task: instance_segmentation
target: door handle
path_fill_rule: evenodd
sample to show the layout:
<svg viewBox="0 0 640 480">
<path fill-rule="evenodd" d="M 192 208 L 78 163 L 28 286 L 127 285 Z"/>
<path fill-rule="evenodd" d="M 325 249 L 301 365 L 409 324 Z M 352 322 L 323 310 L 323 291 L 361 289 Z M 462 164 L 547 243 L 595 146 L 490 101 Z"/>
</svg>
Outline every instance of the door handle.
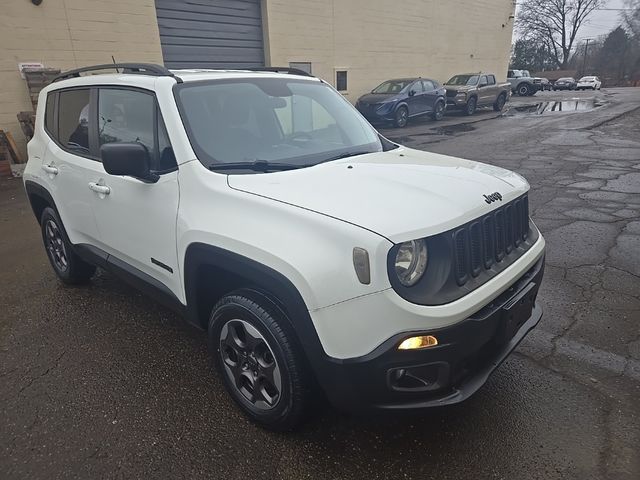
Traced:
<svg viewBox="0 0 640 480">
<path fill-rule="evenodd" d="M 42 169 L 47 173 L 53 175 L 57 175 L 58 173 L 58 168 L 54 166 L 50 165 L 42 165 Z"/>
<path fill-rule="evenodd" d="M 88 187 L 93 191 L 103 195 L 109 195 L 110 193 L 110 187 L 93 182 L 89 182 Z"/>
</svg>

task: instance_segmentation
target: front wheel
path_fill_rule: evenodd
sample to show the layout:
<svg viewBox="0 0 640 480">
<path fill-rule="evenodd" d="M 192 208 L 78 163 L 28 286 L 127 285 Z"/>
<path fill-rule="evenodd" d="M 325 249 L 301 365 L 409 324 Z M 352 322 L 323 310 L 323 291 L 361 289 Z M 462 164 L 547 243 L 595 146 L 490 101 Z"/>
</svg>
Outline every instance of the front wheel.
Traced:
<svg viewBox="0 0 640 480">
<path fill-rule="evenodd" d="M 434 110 L 432 114 L 432 118 L 436 121 L 440 121 L 444 118 L 445 108 L 445 103 L 442 101 L 438 101 L 435 105 Z"/>
<path fill-rule="evenodd" d="M 399 128 L 403 128 L 407 125 L 408 119 L 408 111 L 406 107 L 402 106 L 403 107 L 398 108 L 395 114 L 395 118 L 394 123 L 395 127 Z"/>
<path fill-rule="evenodd" d="M 213 307 L 209 323 L 209 347 L 218 371 L 228 392 L 236 403 L 250 419 L 267 428 L 279 431 L 292 429 L 302 422 L 309 411 L 312 399 L 312 377 L 304 355 L 285 315 L 276 305 L 263 295 L 249 290 L 239 290 L 224 297 Z"/>
<path fill-rule="evenodd" d="M 469 116 L 474 114 L 476 110 L 477 106 L 477 101 L 476 97 L 472 97 L 468 100 L 464 113 Z"/>
<path fill-rule="evenodd" d="M 501 94 L 497 99 L 493 107 L 495 111 L 499 112 L 503 109 L 506 102 L 506 96 L 505 94 Z"/>
<path fill-rule="evenodd" d="M 46 207 L 43 212 L 40 220 L 42 236 L 48 258 L 57 276 L 63 283 L 73 285 L 82 284 L 88 282 L 95 272 L 96 267 L 85 262 L 75 253 L 57 213 L 52 207 Z"/>
<path fill-rule="evenodd" d="M 531 93 L 531 89 L 528 84 L 524 83 L 518 85 L 517 90 L 518 95 L 523 96 L 529 96 Z"/>
</svg>

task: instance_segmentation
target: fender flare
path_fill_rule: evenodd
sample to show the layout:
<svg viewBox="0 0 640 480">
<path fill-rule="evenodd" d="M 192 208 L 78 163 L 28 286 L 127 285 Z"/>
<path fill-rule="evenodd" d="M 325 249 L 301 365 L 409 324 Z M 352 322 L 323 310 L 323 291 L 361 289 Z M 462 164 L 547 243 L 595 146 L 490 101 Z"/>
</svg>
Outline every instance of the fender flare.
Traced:
<svg viewBox="0 0 640 480">
<path fill-rule="evenodd" d="M 266 295 L 273 301 L 286 313 L 289 320 L 312 364 L 317 360 L 329 358 L 323 348 L 305 302 L 296 286 L 283 274 L 269 267 L 254 260 L 231 251 L 207 244 L 197 242 L 189 245 L 186 250 L 184 261 L 184 283 L 188 322 L 199 328 L 207 328 L 208 312 L 204 325 L 202 315 L 198 308 L 199 302 L 198 276 L 201 267 L 211 267 L 238 275 L 247 281 L 245 287 L 254 289 Z"/>
<path fill-rule="evenodd" d="M 403 107 L 407 109 L 407 113 L 409 109 L 408 106 L 409 105 L 405 102 L 407 101 L 400 101 L 395 107 L 393 111 L 394 116 L 395 114 L 399 108 Z"/>
<path fill-rule="evenodd" d="M 32 196 L 39 197 L 49 204 L 56 212 L 60 217 L 59 211 L 53 198 L 48 190 L 43 186 L 33 181 L 29 180 L 25 180 L 24 185 L 30 205 L 35 216 L 38 222 L 40 222 L 40 219 L 38 213 L 34 204 L 32 200 Z"/>
<path fill-rule="evenodd" d="M 333 402 L 332 395 L 335 385 L 341 381 L 336 377 L 335 368 L 343 362 L 326 354 L 316 330 L 305 302 L 297 287 L 284 275 L 270 267 L 244 256 L 212 245 L 196 242 L 188 246 L 185 253 L 184 268 L 184 280 L 186 299 L 186 317 L 188 322 L 201 329 L 207 327 L 202 324 L 201 313 L 198 308 L 198 288 L 197 281 L 200 267 L 211 267 L 238 274 L 247 280 L 246 288 L 252 289 L 265 296 L 285 313 L 305 355 L 319 385 Z"/>
</svg>

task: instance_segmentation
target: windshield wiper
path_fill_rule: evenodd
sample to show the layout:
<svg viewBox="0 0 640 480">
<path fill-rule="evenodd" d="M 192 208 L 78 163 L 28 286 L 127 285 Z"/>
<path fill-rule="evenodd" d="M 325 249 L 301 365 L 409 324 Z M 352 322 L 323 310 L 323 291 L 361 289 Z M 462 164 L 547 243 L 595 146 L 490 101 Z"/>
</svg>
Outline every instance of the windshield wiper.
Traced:
<svg viewBox="0 0 640 480">
<path fill-rule="evenodd" d="M 346 152 L 327 159 L 319 163 L 322 163 L 337 160 L 346 158 L 356 156 L 372 153 L 374 153 L 375 152 L 367 151 L 356 151 L 352 152 Z"/>
<path fill-rule="evenodd" d="M 215 171 L 220 170 L 249 170 L 261 172 L 291 170 L 305 167 L 308 165 L 297 165 L 286 163 L 270 162 L 263 160 L 256 160 L 249 162 L 241 162 L 219 163 L 212 164 L 208 166 L 209 170 Z"/>
</svg>

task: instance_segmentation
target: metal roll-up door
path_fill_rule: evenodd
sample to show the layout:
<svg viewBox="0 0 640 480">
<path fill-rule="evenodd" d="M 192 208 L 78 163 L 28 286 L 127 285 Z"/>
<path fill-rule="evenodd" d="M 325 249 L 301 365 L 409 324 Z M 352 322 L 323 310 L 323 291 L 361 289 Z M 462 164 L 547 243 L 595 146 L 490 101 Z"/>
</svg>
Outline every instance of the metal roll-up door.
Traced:
<svg viewBox="0 0 640 480">
<path fill-rule="evenodd" d="M 160 37 L 165 66 L 169 68 L 243 68 L 264 66 L 264 52 L 260 0 L 155 0 Z"/>
</svg>

